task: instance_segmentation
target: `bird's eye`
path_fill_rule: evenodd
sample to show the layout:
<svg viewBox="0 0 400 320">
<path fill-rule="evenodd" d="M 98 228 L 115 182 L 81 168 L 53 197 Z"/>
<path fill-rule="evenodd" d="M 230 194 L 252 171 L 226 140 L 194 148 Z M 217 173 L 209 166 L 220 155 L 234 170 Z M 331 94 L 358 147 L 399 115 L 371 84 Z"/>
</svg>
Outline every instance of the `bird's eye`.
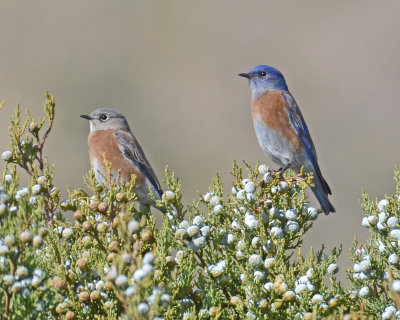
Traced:
<svg viewBox="0 0 400 320">
<path fill-rule="evenodd" d="M 106 114 L 101 114 L 99 118 L 100 120 L 104 122 L 105 121 L 109 118 L 108 117 Z"/>
<path fill-rule="evenodd" d="M 264 71 L 261 71 L 260 74 L 260 76 L 264 76 L 263 77 L 267 75 L 268 74 Z"/>
</svg>

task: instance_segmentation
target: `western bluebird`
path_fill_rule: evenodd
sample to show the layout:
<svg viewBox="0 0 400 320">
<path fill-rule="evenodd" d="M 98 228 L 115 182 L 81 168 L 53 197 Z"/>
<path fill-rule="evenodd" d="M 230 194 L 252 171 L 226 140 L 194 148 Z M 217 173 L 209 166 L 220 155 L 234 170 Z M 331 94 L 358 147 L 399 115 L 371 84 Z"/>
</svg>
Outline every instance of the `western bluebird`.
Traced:
<svg viewBox="0 0 400 320">
<path fill-rule="evenodd" d="M 323 177 L 318 164 L 316 151 L 308 129 L 298 106 L 292 95 L 290 93 L 284 78 L 280 71 L 272 67 L 265 65 L 260 65 L 252 68 L 248 73 L 242 73 L 238 75 L 249 79 L 250 87 L 252 91 L 252 116 L 256 134 L 260 145 L 262 149 L 273 161 L 281 166 L 282 172 L 290 167 L 292 169 L 298 172 L 303 165 L 306 172 L 313 173 L 315 185 L 312 190 L 326 215 L 335 210 L 328 198 L 331 193 L 329 186 Z"/>
<path fill-rule="evenodd" d="M 100 183 L 105 183 L 104 158 L 112 164 L 113 175 L 118 175 L 118 170 L 125 181 L 130 181 L 132 173 L 136 175 L 136 185 L 134 190 L 140 203 L 153 206 L 165 213 L 165 208 L 156 207 L 155 201 L 150 198 L 149 191 L 151 189 L 156 199 L 160 200 L 162 196 L 162 191 L 158 180 L 143 151 L 135 137 L 131 131 L 126 118 L 119 112 L 115 110 L 107 108 L 95 109 L 90 115 L 81 115 L 81 117 L 89 120 L 90 126 L 90 133 L 88 139 L 90 161 L 95 173 L 96 180 Z"/>
</svg>

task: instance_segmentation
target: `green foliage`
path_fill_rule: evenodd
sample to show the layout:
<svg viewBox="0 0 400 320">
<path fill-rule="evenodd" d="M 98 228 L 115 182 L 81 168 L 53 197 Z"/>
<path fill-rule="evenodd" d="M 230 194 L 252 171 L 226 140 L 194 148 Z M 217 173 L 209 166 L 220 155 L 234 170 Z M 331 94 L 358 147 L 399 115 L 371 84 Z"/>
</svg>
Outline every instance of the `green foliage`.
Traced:
<svg viewBox="0 0 400 320">
<path fill-rule="evenodd" d="M 396 170 L 397 191 L 395 195 L 377 203 L 369 199 L 365 192 L 362 206 L 365 214 L 363 225 L 371 229 L 371 237 L 365 245 L 355 243 L 352 253 L 355 271 L 348 271 L 351 287 L 346 289 L 334 278 L 338 268 L 336 261 L 342 249 L 335 249 L 328 255 L 322 250 L 304 255 L 301 250 L 303 236 L 311 228 L 321 211 L 309 206 L 305 192 L 312 182 L 312 176 L 287 172 L 285 178 L 262 165 L 253 167 L 246 163 L 244 169 L 234 163 L 232 171 L 233 185 L 231 192 L 225 192 L 218 176 L 213 180 L 208 192 L 188 206 L 182 204 L 181 184 L 178 178 L 167 169 L 165 173 L 167 189 L 158 205 L 168 208 L 167 215 L 151 214 L 146 207 L 137 204 L 134 192 L 135 177 L 125 182 L 111 175 L 111 163 L 106 166 L 107 185 L 98 185 L 92 169 L 84 179 L 85 189 L 71 190 L 65 196 L 53 185 L 54 169 L 43 155 L 43 148 L 53 126 L 55 106 L 53 97 L 46 93 L 45 117 L 36 121 L 27 113 L 26 120 L 22 120 L 19 107 L 11 120 L 9 149 L 1 155 L 7 166 L 2 176 L 0 196 L 0 311 L 4 319 L 338 319 L 395 318 L 400 307 L 398 294 L 400 290 L 399 253 L 400 236 L 399 215 L 400 171 Z M 20 188 L 17 171 L 29 176 L 28 186 Z M 73 211 L 73 221 L 64 218 L 67 211 Z"/>
<path fill-rule="evenodd" d="M 396 313 L 396 318 L 400 318 L 400 315 L 396 311 L 400 309 L 400 302 L 398 293 L 400 292 L 400 263 L 399 259 L 400 253 L 400 227 L 399 223 L 400 201 L 400 172 L 397 167 L 395 171 L 396 190 L 396 194 L 392 196 L 387 196 L 383 199 L 379 201 L 372 201 L 364 190 L 363 195 L 362 207 L 365 217 L 363 218 L 362 225 L 370 229 L 370 236 L 368 240 L 365 244 L 360 244 L 356 242 L 352 250 L 352 256 L 354 263 L 354 270 L 347 272 L 353 288 L 350 292 L 350 298 L 355 302 L 350 305 L 354 309 L 361 305 L 363 307 L 364 313 L 371 316 L 382 313 L 383 319 L 391 319 L 391 314 Z"/>
</svg>

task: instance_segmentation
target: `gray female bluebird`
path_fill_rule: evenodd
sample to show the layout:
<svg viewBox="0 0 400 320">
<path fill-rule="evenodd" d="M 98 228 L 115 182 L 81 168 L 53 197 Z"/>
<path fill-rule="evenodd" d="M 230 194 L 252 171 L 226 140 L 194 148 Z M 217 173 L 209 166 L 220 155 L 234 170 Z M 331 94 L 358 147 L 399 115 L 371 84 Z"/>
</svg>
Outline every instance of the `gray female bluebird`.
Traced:
<svg viewBox="0 0 400 320">
<path fill-rule="evenodd" d="M 151 189 L 156 199 L 160 200 L 162 196 L 162 191 L 158 180 L 143 151 L 135 137 L 131 131 L 126 118 L 119 112 L 115 110 L 107 108 L 95 109 L 90 115 L 81 115 L 81 117 L 89 120 L 90 126 L 90 133 L 88 139 L 90 161 L 95 173 L 96 180 L 100 183 L 105 183 L 104 174 L 104 158 L 112 164 L 113 175 L 118 175 L 118 170 L 125 181 L 130 181 L 132 173 L 136 175 L 136 185 L 134 190 L 140 203 L 155 207 L 163 212 L 166 212 L 165 208 L 156 207 L 155 202 L 149 195 L 149 190 Z"/>
<path fill-rule="evenodd" d="M 306 172 L 313 173 L 315 185 L 312 190 L 326 215 L 335 210 L 328 197 L 331 193 L 329 186 L 323 177 L 318 164 L 316 151 L 308 129 L 298 106 L 288 89 L 286 82 L 281 72 L 274 68 L 266 65 L 260 65 L 252 68 L 248 73 L 242 73 L 238 75 L 249 79 L 250 87 L 252 91 L 252 114 L 253 122 L 257 138 L 262 149 L 274 162 L 281 166 L 282 172 L 290 168 L 298 173 L 303 165 Z"/>
</svg>

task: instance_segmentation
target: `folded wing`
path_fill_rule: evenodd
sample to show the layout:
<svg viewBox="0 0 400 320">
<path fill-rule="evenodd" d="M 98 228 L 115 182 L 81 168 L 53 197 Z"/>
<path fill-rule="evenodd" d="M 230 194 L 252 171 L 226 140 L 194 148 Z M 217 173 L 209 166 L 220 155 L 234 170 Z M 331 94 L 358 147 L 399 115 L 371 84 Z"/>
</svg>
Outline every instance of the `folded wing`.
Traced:
<svg viewBox="0 0 400 320">
<path fill-rule="evenodd" d="M 296 102 L 290 93 L 282 92 L 283 96 L 288 105 L 287 108 L 288 117 L 289 121 L 305 146 L 305 149 L 309 159 L 314 168 L 315 173 L 322 183 L 324 190 L 327 194 L 331 194 L 331 191 L 327 183 L 323 177 L 317 161 L 317 156 L 314 145 L 304 119 Z"/>
<path fill-rule="evenodd" d="M 162 192 L 160 184 L 156 176 L 143 151 L 138 142 L 132 133 L 123 131 L 116 131 L 115 134 L 116 137 L 119 142 L 121 151 L 124 157 L 140 170 L 144 174 L 160 197 L 162 196 Z"/>
</svg>

